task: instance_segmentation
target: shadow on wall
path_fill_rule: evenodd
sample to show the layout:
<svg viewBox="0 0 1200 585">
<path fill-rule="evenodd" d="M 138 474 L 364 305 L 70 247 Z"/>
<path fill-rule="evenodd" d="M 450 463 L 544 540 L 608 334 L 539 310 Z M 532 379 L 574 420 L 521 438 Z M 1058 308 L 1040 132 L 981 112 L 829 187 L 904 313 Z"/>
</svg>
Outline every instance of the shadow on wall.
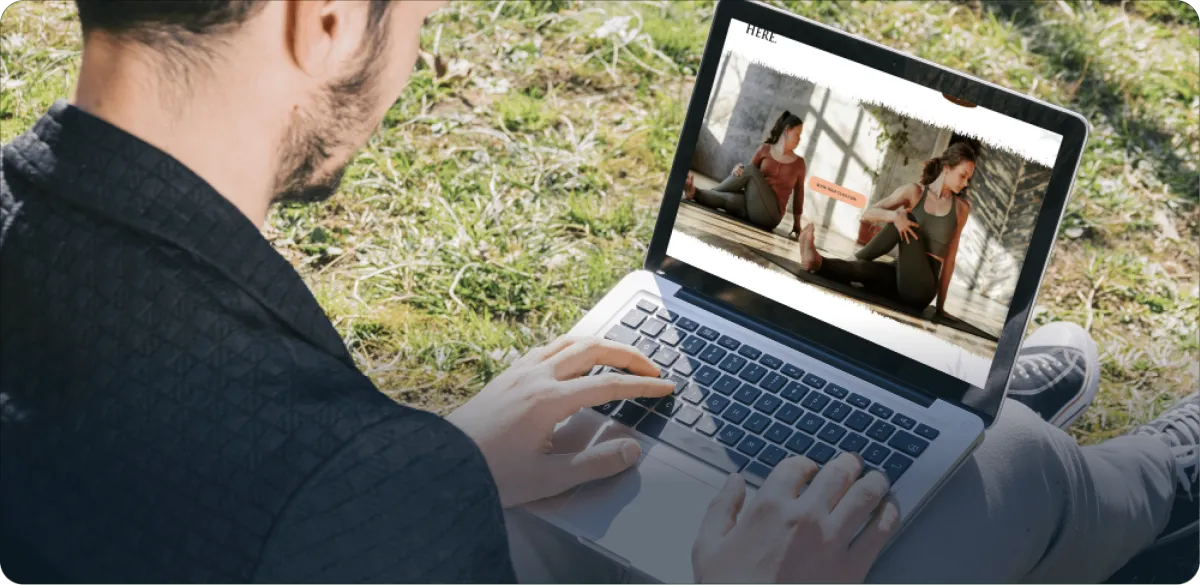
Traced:
<svg viewBox="0 0 1200 585">
<path fill-rule="evenodd" d="M 924 160 L 941 153 L 953 138 L 953 133 L 875 106 L 865 105 L 803 79 L 782 74 L 738 54 L 726 53 L 721 60 L 705 119 L 692 160 L 692 169 L 718 181 L 726 178 L 737 163 L 748 164 L 755 150 L 761 145 L 775 119 L 786 109 L 804 119 L 804 130 L 797 152 L 806 158 L 808 177 L 818 177 L 866 195 L 872 204 L 902 185 L 918 181 Z M 1050 170 L 1011 154 L 984 146 L 969 195 L 974 210 L 963 235 L 954 280 L 969 291 L 1005 303 L 1010 301 Z M 810 191 L 806 193 L 803 219 L 855 241 L 858 237 L 862 210 Z M 775 232 L 784 235 L 791 229 L 791 209 Z"/>
</svg>

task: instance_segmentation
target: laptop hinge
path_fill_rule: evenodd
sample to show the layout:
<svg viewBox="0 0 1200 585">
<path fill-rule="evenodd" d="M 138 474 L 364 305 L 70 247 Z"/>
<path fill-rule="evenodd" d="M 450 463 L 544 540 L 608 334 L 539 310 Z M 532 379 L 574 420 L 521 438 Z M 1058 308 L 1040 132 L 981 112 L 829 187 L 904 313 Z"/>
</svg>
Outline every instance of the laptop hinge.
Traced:
<svg viewBox="0 0 1200 585">
<path fill-rule="evenodd" d="M 883 375 L 873 368 L 863 363 L 851 360 L 775 327 L 770 326 L 731 307 L 727 304 L 686 287 L 681 287 L 675 294 L 679 299 L 702 308 L 712 313 L 820 361 L 830 366 L 844 371 L 867 382 L 881 387 L 900 397 L 926 408 L 936 402 L 933 396 L 915 389 L 889 377 Z"/>
</svg>

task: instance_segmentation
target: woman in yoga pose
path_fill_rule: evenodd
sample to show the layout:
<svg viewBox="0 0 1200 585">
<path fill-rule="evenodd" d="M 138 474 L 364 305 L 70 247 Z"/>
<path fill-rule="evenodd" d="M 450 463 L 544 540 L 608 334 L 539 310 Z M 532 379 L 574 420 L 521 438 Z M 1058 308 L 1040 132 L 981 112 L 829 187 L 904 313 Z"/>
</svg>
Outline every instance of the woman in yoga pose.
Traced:
<svg viewBox="0 0 1200 585">
<path fill-rule="evenodd" d="M 774 125 L 769 136 L 753 155 L 749 168 L 739 163 L 726 180 L 710 189 L 695 189 L 693 176 L 689 173 L 685 186 L 685 197 L 708 207 L 725 210 L 732 215 L 744 219 L 764 229 L 773 230 L 785 215 L 789 195 L 793 198 L 794 234 L 798 231 L 803 205 L 803 186 L 806 169 L 805 159 L 793 152 L 799 143 L 803 128 L 803 120 L 785 110 Z"/>
<path fill-rule="evenodd" d="M 810 272 L 844 283 L 861 283 L 865 289 L 892 298 L 917 309 L 925 308 L 936 296 L 936 315 L 942 315 L 961 234 L 970 213 L 970 203 L 958 194 L 966 187 L 974 172 L 976 154 L 969 144 L 959 142 L 949 146 L 942 155 L 926 161 L 920 181 L 902 186 L 863 214 L 862 220 L 888 224 L 855 254 L 856 260 L 824 259 L 815 248 L 813 228 L 811 224 L 801 232 L 799 239 L 803 267 Z M 874 261 L 899 243 L 899 257 L 894 264 Z"/>
</svg>

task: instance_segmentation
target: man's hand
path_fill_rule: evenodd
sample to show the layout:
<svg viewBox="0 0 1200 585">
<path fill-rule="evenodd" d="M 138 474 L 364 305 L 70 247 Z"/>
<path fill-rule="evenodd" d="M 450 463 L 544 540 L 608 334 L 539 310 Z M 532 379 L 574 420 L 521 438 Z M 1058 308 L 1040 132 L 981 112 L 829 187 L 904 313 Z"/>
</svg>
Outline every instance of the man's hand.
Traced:
<svg viewBox="0 0 1200 585">
<path fill-rule="evenodd" d="M 745 485 L 740 475 L 732 475 L 709 507 L 692 550 L 694 575 L 699 582 L 828 582 L 861 582 L 896 528 L 900 517 L 893 503 L 881 504 L 889 488 L 887 479 L 879 471 L 872 471 L 856 482 L 863 465 L 855 455 L 843 454 L 819 471 L 816 464 L 804 457 L 792 457 L 781 462 L 767 478 L 748 509 L 738 517 L 745 499 Z"/>
<path fill-rule="evenodd" d="M 603 442 L 578 453 L 551 454 L 551 440 L 555 425 L 582 408 L 601 404 L 613 400 L 646 396 L 665 396 L 672 392 L 674 383 L 656 378 L 660 371 L 648 359 L 631 347 L 600 339 L 581 339 L 564 337 L 528 353 L 490 383 L 476 396 L 446 417 L 475 441 L 482 451 L 497 485 L 502 504 L 511 507 L 558 494 L 584 482 L 614 475 L 636 462 L 641 453 L 640 445 L 634 439 L 622 439 Z M 629 370 L 633 375 L 611 373 L 584 377 L 596 364 Z"/>
</svg>

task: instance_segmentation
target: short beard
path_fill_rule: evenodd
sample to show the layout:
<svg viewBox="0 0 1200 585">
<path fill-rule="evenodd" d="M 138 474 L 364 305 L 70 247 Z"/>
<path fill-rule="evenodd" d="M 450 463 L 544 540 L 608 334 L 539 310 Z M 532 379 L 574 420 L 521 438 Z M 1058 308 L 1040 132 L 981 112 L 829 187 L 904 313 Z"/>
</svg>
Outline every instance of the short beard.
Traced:
<svg viewBox="0 0 1200 585">
<path fill-rule="evenodd" d="M 355 150 L 362 145 L 352 143 L 370 122 L 369 105 L 374 103 L 380 59 L 367 58 L 356 73 L 326 88 L 318 98 L 312 112 L 302 112 L 290 123 L 280 148 L 280 162 L 275 180 L 273 202 L 311 203 L 325 201 L 337 192 L 351 156 L 335 171 L 321 172 L 338 150 Z"/>
</svg>

